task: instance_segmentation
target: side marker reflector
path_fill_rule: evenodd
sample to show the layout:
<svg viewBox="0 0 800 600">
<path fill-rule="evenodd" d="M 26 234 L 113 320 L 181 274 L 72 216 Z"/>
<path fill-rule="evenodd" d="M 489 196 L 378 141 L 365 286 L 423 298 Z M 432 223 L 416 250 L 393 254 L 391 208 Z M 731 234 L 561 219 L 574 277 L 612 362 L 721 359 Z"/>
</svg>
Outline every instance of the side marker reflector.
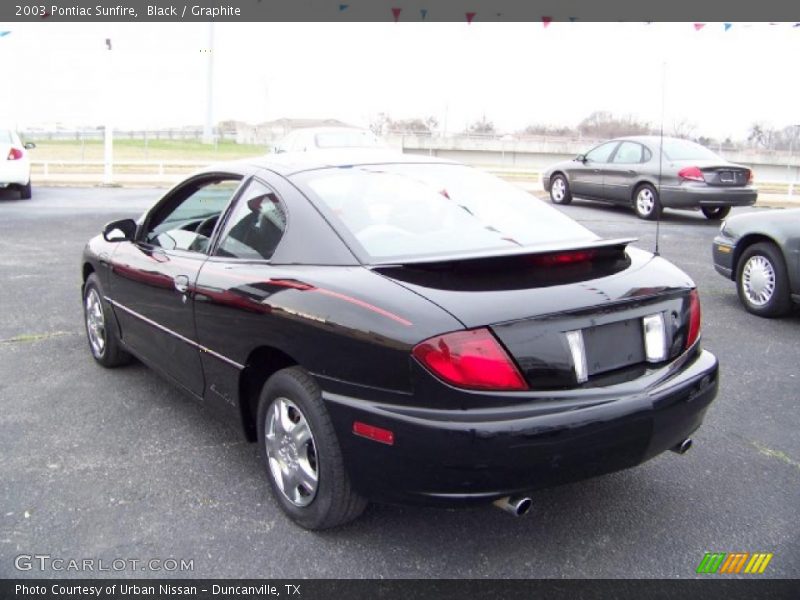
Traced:
<svg viewBox="0 0 800 600">
<path fill-rule="evenodd" d="M 374 426 L 358 421 L 354 421 L 352 430 L 355 435 L 388 445 L 394 445 L 394 435 L 392 431 Z"/>
</svg>

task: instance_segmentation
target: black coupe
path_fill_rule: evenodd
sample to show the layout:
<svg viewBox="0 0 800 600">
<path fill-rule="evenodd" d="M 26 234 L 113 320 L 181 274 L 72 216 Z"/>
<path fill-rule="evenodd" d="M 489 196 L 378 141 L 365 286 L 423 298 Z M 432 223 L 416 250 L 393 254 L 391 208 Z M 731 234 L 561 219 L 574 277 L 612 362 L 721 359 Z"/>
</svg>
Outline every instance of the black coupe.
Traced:
<svg viewBox="0 0 800 600">
<path fill-rule="evenodd" d="M 368 500 L 438 504 L 493 501 L 518 514 L 531 506 L 527 491 L 634 466 L 666 450 L 685 451 L 718 389 L 717 360 L 700 347 L 700 303 L 691 278 L 667 261 L 629 245 L 630 239 L 603 239 L 528 194 L 492 176 L 458 164 L 368 150 L 359 154 L 289 154 L 213 166 L 177 185 L 140 219 L 115 221 L 86 245 L 82 267 L 85 320 L 90 349 L 97 363 L 111 368 L 136 357 L 243 430 L 247 439 L 258 442 L 276 501 L 297 523 L 308 528 L 332 527 L 357 517 Z"/>
</svg>

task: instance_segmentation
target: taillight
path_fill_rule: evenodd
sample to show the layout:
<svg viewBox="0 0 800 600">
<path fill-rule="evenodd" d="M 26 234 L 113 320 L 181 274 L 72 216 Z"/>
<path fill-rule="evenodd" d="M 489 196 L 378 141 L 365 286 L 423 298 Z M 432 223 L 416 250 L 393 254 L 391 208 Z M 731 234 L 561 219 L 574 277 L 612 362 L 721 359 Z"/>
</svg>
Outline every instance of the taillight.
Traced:
<svg viewBox="0 0 800 600">
<path fill-rule="evenodd" d="M 753 170 L 749 169 L 748 169 L 747 174 L 747 183 L 748 185 L 752 184 L 754 179 Z"/>
<path fill-rule="evenodd" d="M 499 343 L 488 329 L 482 328 L 473 330 L 456 332 L 434 337 L 420 343 L 413 350 L 413 356 L 437 376 L 453 385 L 466 388 L 492 390 L 527 390 L 528 386 L 516 366 Z"/>
<path fill-rule="evenodd" d="M 7 155 L 7 160 L 18 160 L 22 158 L 23 156 L 23 151 L 19 149 L 15 148 L 12 147 L 9 152 L 8 157 Z"/>
<path fill-rule="evenodd" d="M 688 330 L 686 344 L 686 350 L 693 346 L 700 336 L 701 326 L 701 310 L 698 292 L 695 288 L 689 295 L 689 317 Z"/>
<path fill-rule="evenodd" d="M 682 168 L 678 173 L 678 177 L 685 180 L 689 180 L 703 182 L 704 178 L 702 171 L 696 166 Z"/>
</svg>

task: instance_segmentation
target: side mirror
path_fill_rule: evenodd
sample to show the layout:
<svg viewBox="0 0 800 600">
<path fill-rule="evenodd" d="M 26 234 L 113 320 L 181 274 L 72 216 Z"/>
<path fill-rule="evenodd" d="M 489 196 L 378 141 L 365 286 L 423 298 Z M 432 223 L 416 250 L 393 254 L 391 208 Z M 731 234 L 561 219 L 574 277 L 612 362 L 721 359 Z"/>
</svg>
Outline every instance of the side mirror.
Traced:
<svg viewBox="0 0 800 600">
<path fill-rule="evenodd" d="M 104 228 L 102 234 L 104 239 L 108 242 L 112 242 L 131 241 L 135 238 L 137 229 L 137 223 L 132 219 L 123 219 L 108 223 Z"/>
<path fill-rule="evenodd" d="M 574 160 L 585 164 L 588 160 L 585 154 L 579 154 Z"/>
<path fill-rule="evenodd" d="M 28 142 L 24 144 L 24 148 L 29 150 L 32 149 L 36 148 L 36 144 L 32 142 Z"/>
</svg>

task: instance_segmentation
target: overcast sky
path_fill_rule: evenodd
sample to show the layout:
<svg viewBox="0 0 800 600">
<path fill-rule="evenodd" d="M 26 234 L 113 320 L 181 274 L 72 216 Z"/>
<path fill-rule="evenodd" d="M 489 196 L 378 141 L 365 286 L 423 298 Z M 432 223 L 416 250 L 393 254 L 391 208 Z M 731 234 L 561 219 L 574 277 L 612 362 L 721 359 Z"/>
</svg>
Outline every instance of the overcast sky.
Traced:
<svg viewBox="0 0 800 600">
<path fill-rule="evenodd" d="M 735 24 L 726 32 L 721 22 L 696 31 L 691 23 L 553 23 L 546 29 L 539 23 L 398 23 L 328 24 L 217 23 L 214 27 L 214 118 L 258 122 L 284 117 L 330 117 L 365 126 L 380 111 L 397 118 L 434 116 L 453 133 L 485 114 L 504 133 L 535 123 L 574 126 L 594 110 L 633 115 L 657 125 L 661 115 L 662 63 L 666 63 L 666 132 L 675 120 L 687 119 L 697 126 L 696 133 L 717 137 L 745 137 L 750 124 L 757 121 L 776 127 L 800 123 L 800 78 L 797 74 L 800 29 L 787 24 Z M 0 41 L 0 119 L 17 126 L 102 125 L 109 105 L 113 106 L 112 121 L 121 128 L 149 128 L 204 123 L 205 114 L 208 24 L 182 24 L 0 23 L 0 31 L 11 30 Z M 111 38 L 113 50 L 107 52 L 104 39 Z"/>
</svg>

